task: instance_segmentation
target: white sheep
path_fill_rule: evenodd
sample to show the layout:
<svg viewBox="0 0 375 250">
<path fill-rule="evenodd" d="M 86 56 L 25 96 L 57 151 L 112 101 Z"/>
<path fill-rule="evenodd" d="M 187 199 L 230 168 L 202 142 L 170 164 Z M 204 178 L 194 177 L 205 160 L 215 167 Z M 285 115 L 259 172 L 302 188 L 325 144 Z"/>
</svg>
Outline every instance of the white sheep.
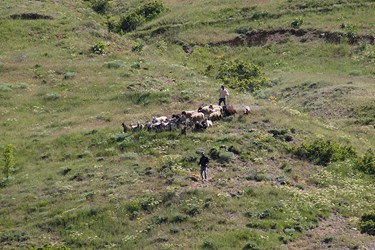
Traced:
<svg viewBox="0 0 375 250">
<path fill-rule="evenodd" d="M 220 120 L 222 117 L 222 113 L 220 111 L 216 111 L 214 112 L 209 115 L 209 119 L 213 121 Z"/>
<path fill-rule="evenodd" d="M 162 116 L 158 117 L 153 117 L 152 122 L 155 123 L 167 122 L 168 121 L 168 117 L 166 116 Z"/>
<path fill-rule="evenodd" d="M 197 113 L 193 113 L 191 116 L 191 120 L 194 122 L 198 121 L 199 122 L 203 121 L 205 117 L 204 114 L 205 113 L 199 112 L 195 112 Z"/>
</svg>

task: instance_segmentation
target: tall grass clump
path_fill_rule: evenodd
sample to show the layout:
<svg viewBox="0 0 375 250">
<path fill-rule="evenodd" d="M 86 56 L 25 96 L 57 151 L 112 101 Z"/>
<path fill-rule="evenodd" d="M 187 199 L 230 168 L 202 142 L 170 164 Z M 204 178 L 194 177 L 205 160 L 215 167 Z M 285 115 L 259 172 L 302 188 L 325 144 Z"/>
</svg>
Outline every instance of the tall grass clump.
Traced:
<svg viewBox="0 0 375 250">
<path fill-rule="evenodd" d="M 247 63 L 240 61 L 235 61 L 233 62 L 225 63 L 220 66 L 218 73 L 216 78 L 220 80 L 224 84 L 234 89 L 245 92 L 253 92 L 269 85 L 270 84 L 270 80 L 264 76 L 264 73 L 259 66 L 251 63 Z"/>
<path fill-rule="evenodd" d="M 358 159 L 357 162 L 357 166 L 360 171 L 370 174 L 374 175 L 375 173 L 375 157 L 373 151 L 369 149 L 362 158 Z"/>
<path fill-rule="evenodd" d="M 4 152 L 3 157 L 4 155 L 4 165 L 3 172 L 6 178 L 8 179 L 10 174 L 11 169 L 13 168 L 15 164 L 14 149 L 15 149 L 13 145 L 12 144 L 8 144 L 5 149 Z"/>
<path fill-rule="evenodd" d="M 357 155 L 353 147 L 349 146 L 343 146 L 334 142 L 329 140 L 317 139 L 312 142 L 307 144 L 303 144 L 299 147 L 295 147 L 290 150 L 292 154 L 296 155 L 300 159 L 308 160 L 313 163 L 318 165 L 327 166 L 330 162 L 343 161 L 347 159 L 355 159 Z"/>
</svg>

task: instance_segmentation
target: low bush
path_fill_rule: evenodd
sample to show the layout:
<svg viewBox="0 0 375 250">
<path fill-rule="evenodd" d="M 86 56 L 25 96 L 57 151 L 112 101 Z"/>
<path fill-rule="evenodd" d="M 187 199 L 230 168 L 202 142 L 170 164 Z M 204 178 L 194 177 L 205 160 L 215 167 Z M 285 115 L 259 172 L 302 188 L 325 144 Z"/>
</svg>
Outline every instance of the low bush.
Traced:
<svg viewBox="0 0 375 250">
<path fill-rule="evenodd" d="M 0 84 L 0 92 L 6 92 L 11 91 L 17 89 L 27 89 L 28 87 L 28 85 L 23 83 L 21 84 L 16 84 L 6 83 L 2 83 L 4 84 Z"/>
<path fill-rule="evenodd" d="M 132 51 L 135 52 L 142 52 L 144 47 L 144 43 L 142 41 L 138 41 L 137 44 L 132 47 Z"/>
<path fill-rule="evenodd" d="M 291 22 L 291 27 L 294 28 L 300 28 L 300 27 L 303 23 L 304 21 L 302 17 L 299 17 L 297 18 Z"/>
<path fill-rule="evenodd" d="M 291 153 L 297 156 L 298 158 L 307 160 L 313 163 L 318 165 L 327 166 L 330 162 L 343 161 L 347 159 L 355 159 L 357 155 L 353 147 L 349 146 L 343 146 L 334 142 L 329 140 L 318 139 L 309 144 L 302 144 L 301 146 L 290 149 Z"/>
<path fill-rule="evenodd" d="M 76 72 L 72 71 L 67 71 L 64 75 L 64 79 L 66 80 L 74 78 L 76 76 Z"/>
<path fill-rule="evenodd" d="M 156 0 L 147 3 L 133 10 L 127 15 L 121 18 L 120 25 L 120 29 L 124 32 L 129 32 L 134 31 L 137 27 L 141 25 L 145 22 L 153 19 L 166 10 L 166 9 L 163 2 Z"/>
<path fill-rule="evenodd" d="M 109 68 L 113 68 L 116 69 L 124 66 L 124 62 L 118 60 L 114 60 L 116 61 L 106 62 L 104 63 L 105 67 Z"/>
<path fill-rule="evenodd" d="M 375 157 L 373 152 L 369 149 L 362 158 L 359 158 L 356 163 L 357 166 L 359 170 L 369 174 L 375 174 Z"/>
<path fill-rule="evenodd" d="M 130 32 L 134 30 L 139 26 L 145 22 L 145 18 L 135 12 L 132 12 L 126 16 L 122 17 L 120 23 L 120 29 L 125 32 Z"/>
<path fill-rule="evenodd" d="M 225 63 L 222 65 L 220 67 L 216 78 L 222 81 L 222 83 L 234 89 L 245 92 L 253 92 L 269 85 L 271 81 L 263 75 L 265 74 L 262 72 L 260 67 L 256 65 L 251 63 L 247 63 L 240 61 L 235 61 L 233 62 Z"/>
<path fill-rule="evenodd" d="M 343 23 L 342 25 L 341 23 L 341 27 L 345 32 L 345 34 L 349 42 L 352 43 L 354 42 L 358 35 L 358 29 L 355 25 L 351 24 L 347 24 Z"/>
<path fill-rule="evenodd" d="M 234 153 L 230 152 L 226 152 L 226 151 L 224 152 L 220 152 L 219 154 L 219 158 L 218 160 L 223 163 L 227 163 L 231 161 L 231 160 L 234 156 Z"/>
<path fill-rule="evenodd" d="M 101 55 L 106 53 L 107 47 L 103 42 L 98 42 L 90 48 L 90 51 L 95 54 Z"/>
<path fill-rule="evenodd" d="M 96 12 L 100 14 L 105 14 L 109 8 L 109 0 L 94 0 L 92 3 L 92 9 Z"/>
<path fill-rule="evenodd" d="M 359 223 L 361 231 L 361 233 L 366 233 L 370 235 L 375 235 L 375 211 L 374 211 L 366 213 L 362 216 Z"/>
<path fill-rule="evenodd" d="M 47 93 L 44 97 L 45 100 L 56 100 L 60 98 L 62 96 L 58 93 L 52 92 L 51 93 Z"/>
</svg>

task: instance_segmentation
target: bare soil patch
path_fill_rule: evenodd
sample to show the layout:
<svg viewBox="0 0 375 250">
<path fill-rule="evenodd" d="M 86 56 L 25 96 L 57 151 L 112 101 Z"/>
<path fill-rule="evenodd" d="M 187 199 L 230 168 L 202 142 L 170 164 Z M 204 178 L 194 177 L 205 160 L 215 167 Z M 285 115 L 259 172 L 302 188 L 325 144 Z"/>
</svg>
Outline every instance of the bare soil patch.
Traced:
<svg viewBox="0 0 375 250">
<path fill-rule="evenodd" d="M 346 34 L 341 32 L 324 31 L 313 29 L 278 29 L 274 30 L 254 30 L 238 36 L 233 39 L 205 44 L 193 44 L 187 45 L 180 41 L 176 42 L 181 45 L 186 53 L 191 53 L 193 46 L 205 46 L 203 45 L 215 46 L 227 45 L 228 46 L 263 46 L 269 44 L 282 44 L 291 41 L 303 43 L 312 42 L 320 42 L 339 43 L 346 42 L 350 44 L 355 45 L 363 41 L 372 45 L 375 44 L 375 36 L 371 35 L 358 35 L 354 37 L 350 37 Z"/>
<path fill-rule="evenodd" d="M 313 29 L 279 29 L 277 30 L 256 30 L 249 32 L 246 34 L 227 41 L 222 41 L 218 43 L 210 44 L 211 45 L 220 45 L 243 46 L 262 46 L 268 44 L 275 44 L 284 43 L 290 39 L 299 42 L 323 41 L 335 43 L 339 43 L 345 41 L 343 40 L 348 39 L 347 41 L 352 44 L 356 44 L 361 41 L 365 41 L 371 44 L 375 44 L 375 37 L 372 35 L 359 35 L 353 38 L 349 39 L 345 33 L 337 32 L 315 30 Z"/>
<path fill-rule="evenodd" d="M 292 250 L 296 250 L 331 249 L 375 249 L 375 237 L 365 234 L 361 234 L 359 230 L 349 223 L 347 219 L 338 215 L 331 215 L 328 219 L 320 222 L 319 226 L 307 232 L 306 236 L 303 237 L 295 242 L 291 242 L 287 245 L 287 249 Z"/>
</svg>

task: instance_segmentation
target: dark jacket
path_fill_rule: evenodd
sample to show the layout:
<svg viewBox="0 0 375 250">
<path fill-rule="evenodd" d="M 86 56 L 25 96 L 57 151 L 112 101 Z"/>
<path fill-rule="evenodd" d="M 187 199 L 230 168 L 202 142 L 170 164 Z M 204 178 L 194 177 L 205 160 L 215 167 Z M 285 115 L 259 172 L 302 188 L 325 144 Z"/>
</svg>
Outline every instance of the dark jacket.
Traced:
<svg viewBox="0 0 375 250">
<path fill-rule="evenodd" d="M 199 161 L 199 165 L 203 168 L 207 167 L 207 166 L 209 162 L 209 158 L 207 156 L 203 155 L 202 156 Z"/>
</svg>

